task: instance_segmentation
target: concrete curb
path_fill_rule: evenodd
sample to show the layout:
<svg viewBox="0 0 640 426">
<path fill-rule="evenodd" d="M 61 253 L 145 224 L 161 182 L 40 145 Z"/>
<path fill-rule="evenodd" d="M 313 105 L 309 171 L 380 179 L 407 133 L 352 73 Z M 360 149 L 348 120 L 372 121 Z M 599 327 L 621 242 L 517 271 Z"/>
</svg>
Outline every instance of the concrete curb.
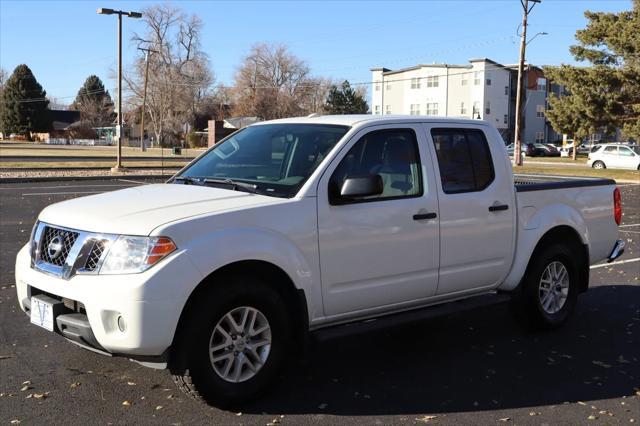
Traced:
<svg viewBox="0 0 640 426">
<path fill-rule="evenodd" d="M 130 180 L 141 179 L 168 179 L 174 174 L 156 175 L 114 175 L 92 176 L 47 176 L 31 177 L 9 178 L 0 178 L 0 185 L 5 184 L 19 183 L 36 182 L 69 181 L 81 181 L 104 180 L 113 180 L 126 179 Z"/>
</svg>

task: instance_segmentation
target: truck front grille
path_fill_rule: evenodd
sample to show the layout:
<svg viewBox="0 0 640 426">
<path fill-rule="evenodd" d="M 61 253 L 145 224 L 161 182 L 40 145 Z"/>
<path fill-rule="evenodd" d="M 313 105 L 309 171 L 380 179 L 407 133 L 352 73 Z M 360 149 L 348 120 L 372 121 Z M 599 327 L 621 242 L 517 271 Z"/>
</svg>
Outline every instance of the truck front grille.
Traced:
<svg viewBox="0 0 640 426">
<path fill-rule="evenodd" d="M 95 271 L 98 265 L 102 255 L 106 247 L 107 240 L 94 240 L 93 245 L 89 253 L 87 261 L 84 268 L 87 271 Z"/>
<path fill-rule="evenodd" d="M 64 265 L 71 249 L 79 236 L 79 233 L 62 229 L 46 226 L 43 233 L 41 248 L 41 258 L 44 262 L 59 266 Z"/>
<path fill-rule="evenodd" d="M 77 274 L 94 274 L 98 273 L 102 262 L 107 254 L 109 245 L 117 239 L 117 235 L 88 232 L 56 226 L 41 222 L 37 222 L 32 233 L 31 248 L 31 264 L 34 269 L 63 278 L 68 279 Z"/>
</svg>

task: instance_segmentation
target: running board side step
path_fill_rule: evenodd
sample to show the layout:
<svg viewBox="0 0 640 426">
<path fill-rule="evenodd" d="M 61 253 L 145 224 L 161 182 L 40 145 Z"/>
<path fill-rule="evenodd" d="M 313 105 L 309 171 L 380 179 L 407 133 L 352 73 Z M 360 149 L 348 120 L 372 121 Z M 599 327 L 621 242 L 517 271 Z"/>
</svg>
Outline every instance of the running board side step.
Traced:
<svg viewBox="0 0 640 426">
<path fill-rule="evenodd" d="M 337 325 L 319 329 L 311 332 L 313 339 L 320 342 L 333 339 L 340 338 L 355 334 L 372 332 L 401 325 L 449 315 L 471 310 L 504 303 L 510 300 L 511 296 L 507 293 L 490 293 L 458 300 L 410 310 L 398 313 L 391 314 L 377 318 L 369 319 L 351 323 Z"/>
</svg>

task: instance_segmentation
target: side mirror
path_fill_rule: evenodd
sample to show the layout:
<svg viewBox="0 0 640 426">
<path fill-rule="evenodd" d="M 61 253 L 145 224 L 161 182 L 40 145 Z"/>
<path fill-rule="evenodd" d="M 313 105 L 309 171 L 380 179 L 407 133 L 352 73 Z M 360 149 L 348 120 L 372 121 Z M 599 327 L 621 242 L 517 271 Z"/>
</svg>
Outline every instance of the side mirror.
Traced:
<svg viewBox="0 0 640 426">
<path fill-rule="evenodd" d="M 346 178 L 341 186 L 339 195 L 335 194 L 331 201 L 332 204 L 344 204 L 362 197 L 377 195 L 382 194 L 384 187 L 382 179 L 380 175 L 376 174 L 377 175 L 355 176 Z"/>
</svg>

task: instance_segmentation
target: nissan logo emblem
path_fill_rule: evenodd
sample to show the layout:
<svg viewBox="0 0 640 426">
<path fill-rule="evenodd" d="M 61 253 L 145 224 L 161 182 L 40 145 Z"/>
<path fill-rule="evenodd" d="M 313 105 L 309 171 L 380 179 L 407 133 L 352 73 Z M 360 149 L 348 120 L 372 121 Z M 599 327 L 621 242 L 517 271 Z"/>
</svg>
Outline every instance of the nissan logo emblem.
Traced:
<svg viewBox="0 0 640 426">
<path fill-rule="evenodd" d="M 63 246 L 63 238 L 59 235 L 52 238 L 47 247 L 47 252 L 49 256 L 52 260 L 57 258 L 62 252 Z"/>
</svg>

